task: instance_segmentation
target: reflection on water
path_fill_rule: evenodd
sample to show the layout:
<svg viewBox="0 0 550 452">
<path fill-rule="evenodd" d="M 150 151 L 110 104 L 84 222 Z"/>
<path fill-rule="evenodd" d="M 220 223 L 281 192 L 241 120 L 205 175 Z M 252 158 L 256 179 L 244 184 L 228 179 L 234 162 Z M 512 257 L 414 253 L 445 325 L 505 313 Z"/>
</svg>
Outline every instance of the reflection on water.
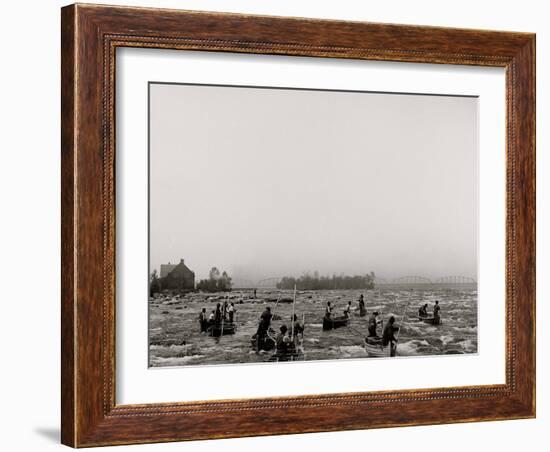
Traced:
<svg viewBox="0 0 550 452">
<path fill-rule="evenodd" d="M 329 331 L 322 331 L 322 320 L 326 303 L 331 300 L 336 315 L 340 315 L 348 301 L 352 301 L 355 309 L 360 293 L 364 295 L 368 313 L 377 310 L 384 321 L 394 314 L 398 323 L 403 319 L 397 351 L 398 356 L 410 356 L 477 353 L 477 289 L 472 286 L 464 288 L 450 288 L 403 290 L 358 290 L 303 291 L 297 293 L 296 312 L 300 320 L 305 318 L 304 347 L 306 360 L 367 358 L 362 342 L 367 333 L 367 317 L 352 316 L 348 326 Z M 192 293 L 180 298 L 160 298 L 149 301 L 149 318 L 150 365 L 156 367 L 190 365 L 263 362 L 269 359 L 270 353 L 257 353 L 250 347 L 250 336 L 256 332 L 259 316 L 266 306 L 271 306 L 272 312 L 283 320 L 273 320 L 272 327 L 277 331 L 282 323 L 290 324 L 293 303 L 276 304 L 276 298 L 292 297 L 292 291 L 278 291 L 274 289 L 258 289 L 256 298 L 252 298 L 252 292 L 237 290 L 221 294 Z M 198 317 L 203 306 L 210 313 L 221 300 L 227 296 L 230 302 L 235 302 L 237 330 L 236 334 L 213 338 L 200 333 Z M 417 313 L 420 304 L 429 303 L 430 311 L 436 299 L 440 301 L 442 324 L 437 326 L 428 325 L 418 320 Z"/>
</svg>

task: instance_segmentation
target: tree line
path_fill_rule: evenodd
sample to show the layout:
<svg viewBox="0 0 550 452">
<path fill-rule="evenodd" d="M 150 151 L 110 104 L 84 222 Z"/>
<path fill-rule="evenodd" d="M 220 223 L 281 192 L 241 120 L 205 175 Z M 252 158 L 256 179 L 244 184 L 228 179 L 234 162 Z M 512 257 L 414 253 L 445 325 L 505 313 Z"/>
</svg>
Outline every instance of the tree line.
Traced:
<svg viewBox="0 0 550 452">
<path fill-rule="evenodd" d="M 197 285 L 197 289 L 210 292 L 225 291 L 230 291 L 232 288 L 232 278 L 224 270 L 220 275 L 220 271 L 216 267 L 212 267 L 209 273 L 209 278 L 200 280 Z"/>
<path fill-rule="evenodd" d="M 277 289 L 294 289 L 295 285 L 298 290 L 323 290 L 346 289 L 373 289 L 375 276 L 373 272 L 363 275 L 357 275 L 353 276 L 345 275 L 320 276 L 316 270 L 313 274 L 306 273 L 297 278 L 289 276 L 283 277 L 277 285 Z"/>
</svg>

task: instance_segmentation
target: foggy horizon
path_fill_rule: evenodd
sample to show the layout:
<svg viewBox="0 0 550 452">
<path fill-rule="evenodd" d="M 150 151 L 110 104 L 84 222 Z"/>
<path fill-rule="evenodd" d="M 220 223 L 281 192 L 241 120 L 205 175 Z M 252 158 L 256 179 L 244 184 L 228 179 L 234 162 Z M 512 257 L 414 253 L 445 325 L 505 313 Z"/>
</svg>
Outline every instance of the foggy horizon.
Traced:
<svg viewBox="0 0 550 452">
<path fill-rule="evenodd" d="M 385 279 L 414 275 L 432 279 L 455 274 L 477 279 L 477 119 L 477 98 L 464 97 L 391 94 L 163 84 L 150 84 L 150 271 L 170 262 L 176 265 L 182 258 L 199 280 L 207 277 L 211 266 L 228 272 L 233 279 L 257 280 L 274 277 L 295 276 L 318 271 L 320 275 L 362 275 L 372 272 Z"/>
<path fill-rule="evenodd" d="M 311 269 L 300 271 L 275 274 L 262 273 L 254 270 L 242 270 L 238 265 L 231 267 L 231 270 L 215 265 L 207 268 L 202 274 L 198 274 L 192 262 L 189 262 L 183 257 L 164 262 L 160 262 L 158 266 L 152 266 L 150 270 L 151 272 L 155 270 L 160 274 L 160 266 L 165 264 L 176 265 L 180 263 L 181 259 L 184 259 L 185 265 L 195 272 L 196 280 L 207 279 L 211 268 L 216 267 L 221 272 L 226 271 L 233 280 L 237 279 L 248 280 L 256 282 L 266 279 L 274 278 L 291 277 L 297 278 L 303 275 L 308 274 L 312 276 L 317 273 L 319 277 L 328 277 L 345 275 L 346 276 L 363 276 L 369 274 L 374 273 L 376 277 L 388 280 L 404 277 L 411 277 L 416 276 L 426 278 L 432 280 L 448 276 L 460 276 L 472 278 L 477 281 L 477 274 L 453 273 L 435 273 L 431 274 L 424 272 L 402 272 L 397 274 L 384 273 L 380 273 L 374 270 L 340 271 L 332 271 L 322 272 L 317 269 Z"/>
</svg>

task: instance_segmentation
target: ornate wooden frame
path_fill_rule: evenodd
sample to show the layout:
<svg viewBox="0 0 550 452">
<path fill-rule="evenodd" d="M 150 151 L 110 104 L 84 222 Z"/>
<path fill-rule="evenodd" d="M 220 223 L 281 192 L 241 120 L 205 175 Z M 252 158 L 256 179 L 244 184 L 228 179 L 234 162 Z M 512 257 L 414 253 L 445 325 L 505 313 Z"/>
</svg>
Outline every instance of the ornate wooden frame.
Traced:
<svg viewBox="0 0 550 452">
<path fill-rule="evenodd" d="M 225 14 L 76 4 L 62 8 L 62 402 L 62 443 L 75 447 L 308 432 L 535 417 L 535 38 L 534 34 Z M 507 136 L 506 302 L 506 383 L 501 385 L 337 394 L 309 396 L 123 406 L 115 405 L 115 320 L 115 183 L 114 88 L 115 48 L 123 46 L 378 60 L 505 67 L 506 71 Z M 257 421 L 268 415 L 272 421 L 269 426 Z"/>
</svg>

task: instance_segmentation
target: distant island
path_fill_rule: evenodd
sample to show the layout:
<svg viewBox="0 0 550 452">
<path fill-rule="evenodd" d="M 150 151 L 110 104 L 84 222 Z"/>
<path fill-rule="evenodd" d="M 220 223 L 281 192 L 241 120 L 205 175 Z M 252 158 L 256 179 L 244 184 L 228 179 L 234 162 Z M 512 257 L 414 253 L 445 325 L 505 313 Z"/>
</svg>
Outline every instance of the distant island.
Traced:
<svg viewBox="0 0 550 452">
<path fill-rule="evenodd" d="M 298 290 L 325 290 L 348 289 L 374 289 L 374 283 L 375 275 L 372 271 L 369 274 L 352 276 L 344 275 L 320 276 L 316 270 L 313 274 L 306 273 L 297 278 L 289 276 L 282 278 L 276 286 L 279 289 L 294 289 L 295 285 Z"/>
</svg>

